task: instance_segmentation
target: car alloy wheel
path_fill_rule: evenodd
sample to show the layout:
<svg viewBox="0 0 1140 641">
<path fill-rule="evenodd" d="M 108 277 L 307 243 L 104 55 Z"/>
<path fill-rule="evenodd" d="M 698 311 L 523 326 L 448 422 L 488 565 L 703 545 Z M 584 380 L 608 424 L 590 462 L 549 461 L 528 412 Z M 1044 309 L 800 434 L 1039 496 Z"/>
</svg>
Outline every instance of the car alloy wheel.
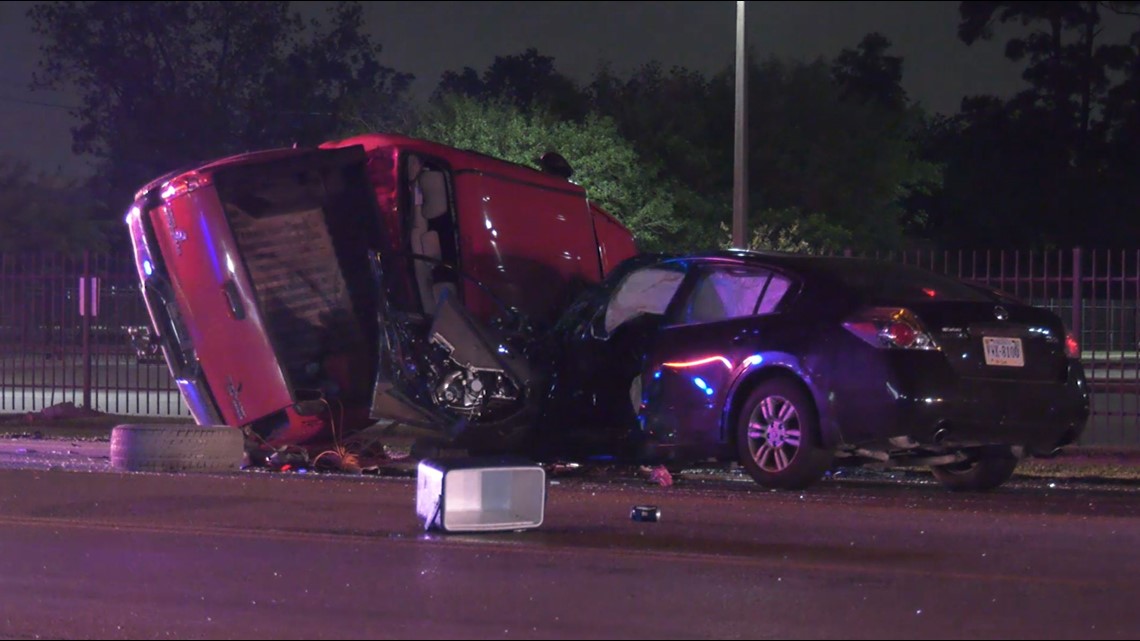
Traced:
<svg viewBox="0 0 1140 641">
<path fill-rule="evenodd" d="M 748 449 L 758 467 L 766 472 L 778 473 L 788 468 L 800 446 L 801 440 L 801 432 L 799 416 L 794 404 L 784 397 L 777 395 L 772 395 L 764 398 L 751 413 L 748 422 Z"/>
<path fill-rule="evenodd" d="M 797 382 L 784 378 L 775 378 L 760 382 L 751 392 L 740 408 L 737 435 L 738 461 L 757 483 L 766 487 L 785 489 L 799 489 L 816 482 L 829 467 L 833 459 L 833 453 L 820 447 L 817 413 L 809 395 Z"/>
</svg>

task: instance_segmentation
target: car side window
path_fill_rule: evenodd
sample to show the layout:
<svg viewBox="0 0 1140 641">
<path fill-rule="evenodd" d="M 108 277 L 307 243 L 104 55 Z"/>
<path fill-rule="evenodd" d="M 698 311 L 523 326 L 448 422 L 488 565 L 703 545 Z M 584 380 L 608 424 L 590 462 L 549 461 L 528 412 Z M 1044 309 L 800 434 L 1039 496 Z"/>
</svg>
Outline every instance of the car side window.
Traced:
<svg viewBox="0 0 1140 641">
<path fill-rule="evenodd" d="M 774 273 L 768 283 L 759 302 L 755 313 L 759 315 L 773 313 L 789 291 L 792 281 L 788 278 L 782 275 Z"/>
<path fill-rule="evenodd" d="M 635 271 L 627 275 L 611 297 L 605 312 L 604 326 L 607 336 L 623 324 L 639 316 L 646 314 L 663 315 L 683 281 L 685 274 L 682 270 L 657 267 L 650 267 Z"/>
<path fill-rule="evenodd" d="M 683 324 L 706 323 L 758 314 L 772 313 L 787 291 L 790 281 L 785 277 L 760 268 L 715 267 L 701 274 L 680 313 Z"/>
</svg>

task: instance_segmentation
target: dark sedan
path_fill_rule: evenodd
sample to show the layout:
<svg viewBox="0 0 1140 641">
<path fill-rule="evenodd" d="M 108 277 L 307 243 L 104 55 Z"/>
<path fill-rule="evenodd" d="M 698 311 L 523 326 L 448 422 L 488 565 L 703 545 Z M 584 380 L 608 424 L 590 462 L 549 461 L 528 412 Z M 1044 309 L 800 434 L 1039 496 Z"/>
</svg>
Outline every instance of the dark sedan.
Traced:
<svg viewBox="0 0 1140 641">
<path fill-rule="evenodd" d="M 769 253 L 727 252 L 697 256 L 633 258 L 571 307 L 553 334 L 557 344 L 534 440 L 536 457 L 618 458 L 680 467 L 702 461 L 738 461 L 761 486 L 798 489 L 816 482 L 832 465 L 874 463 L 929 466 L 942 485 L 955 490 L 987 490 L 1009 480 L 1021 456 L 1050 453 L 1076 440 L 1086 425 L 1090 401 L 1076 342 L 1057 315 L 993 291 L 918 268 L 874 260 Z"/>
<path fill-rule="evenodd" d="M 701 462 L 739 462 L 762 486 L 799 489 L 816 481 L 834 464 L 929 465 L 940 482 L 954 490 L 988 490 L 1008 481 L 1022 456 L 1049 453 L 1078 439 L 1089 417 L 1089 397 L 1076 341 L 1053 312 L 1021 303 L 1001 293 L 924 270 L 883 261 L 771 253 L 723 252 L 679 257 L 642 255 L 626 260 L 600 283 L 584 291 L 552 327 L 537 327 L 508 307 L 491 326 L 477 322 L 458 301 L 445 296 L 429 326 L 387 304 L 380 317 L 385 336 L 372 414 L 431 428 L 475 453 L 527 453 L 540 460 L 614 461 L 662 464 L 677 468 Z"/>
</svg>

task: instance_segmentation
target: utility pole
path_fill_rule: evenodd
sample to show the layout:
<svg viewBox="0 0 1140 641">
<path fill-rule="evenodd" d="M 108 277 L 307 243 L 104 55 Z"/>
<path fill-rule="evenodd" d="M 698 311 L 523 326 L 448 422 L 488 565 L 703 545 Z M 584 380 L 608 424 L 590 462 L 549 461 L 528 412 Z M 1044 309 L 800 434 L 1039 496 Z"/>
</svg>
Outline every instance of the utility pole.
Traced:
<svg viewBox="0 0 1140 641">
<path fill-rule="evenodd" d="M 747 57 L 745 27 L 745 2 L 741 0 L 737 2 L 735 77 L 735 121 L 734 166 L 733 223 L 732 245 L 736 248 L 745 248 L 747 244 L 748 178 L 748 146 L 747 103 Z"/>
</svg>

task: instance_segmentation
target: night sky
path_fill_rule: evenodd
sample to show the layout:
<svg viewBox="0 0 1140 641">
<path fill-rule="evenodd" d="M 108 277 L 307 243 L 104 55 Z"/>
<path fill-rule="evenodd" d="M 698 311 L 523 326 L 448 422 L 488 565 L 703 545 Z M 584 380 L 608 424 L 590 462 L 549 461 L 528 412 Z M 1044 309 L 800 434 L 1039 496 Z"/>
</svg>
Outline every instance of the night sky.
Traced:
<svg viewBox="0 0 1140 641">
<path fill-rule="evenodd" d="M 555 59 L 556 68 L 577 80 L 586 81 L 601 62 L 608 60 L 621 75 L 650 60 L 711 73 L 733 62 L 736 2 L 718 1 L 695 2 L 366 2 L 365 14 L 375 40 L 384 46 L 382 63 L 416 75 L 415 94 L 430 94 L 442 71 L 470 66 L 481 72 L 498 55 L 518 53 L 530 46 Z M 749 44 L 761 54 L 803 60 L 834 57 L 841 49 L 854 47 L 867 32 L 880 31 L 893 42 L 892 52 L 904 58 L 904 89 L 932 111 L 955 113 L 963 95 L 990 93 L 1006 96 L 1022 86 L 1019 67 L 1003 59 L 1004 37 L 967 47 L 956 38 L 958 2 L 749 2 L 747 11 Z M 69 174 L 84 174 L 84 165 L 71 154 L 67 105 L 76 103 L 74 97 L 26 89 L 38 61 L 39 43 L 25 14 L 33 2 L 0 3 L 0 151 L 30 162 L 39 170 L 62 168 Z M 294 2 L 305 13 L 319 14 L 322 2 Z"/>
</svg>

